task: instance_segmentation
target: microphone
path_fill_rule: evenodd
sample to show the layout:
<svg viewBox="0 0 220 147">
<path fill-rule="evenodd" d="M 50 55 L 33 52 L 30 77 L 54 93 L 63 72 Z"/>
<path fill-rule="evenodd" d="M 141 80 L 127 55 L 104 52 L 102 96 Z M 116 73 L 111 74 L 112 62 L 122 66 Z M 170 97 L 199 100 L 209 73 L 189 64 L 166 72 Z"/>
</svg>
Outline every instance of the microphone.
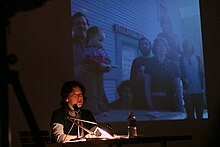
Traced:
<svg viewBox="0 0 220 147">
<path fill-rule="evenodd" d="M 73 108 L 76 113 L 76 118 L 80 118 L 81 117 L 80 110 L 77 104 L 75 104 L 74 103 Z"/>
<path fill-rule="evenodd" d="M 78 112 L 79 110 L 78 106 L 79 105 L 75 104 L 73 105 L 74 111 Z"/>
</svg>

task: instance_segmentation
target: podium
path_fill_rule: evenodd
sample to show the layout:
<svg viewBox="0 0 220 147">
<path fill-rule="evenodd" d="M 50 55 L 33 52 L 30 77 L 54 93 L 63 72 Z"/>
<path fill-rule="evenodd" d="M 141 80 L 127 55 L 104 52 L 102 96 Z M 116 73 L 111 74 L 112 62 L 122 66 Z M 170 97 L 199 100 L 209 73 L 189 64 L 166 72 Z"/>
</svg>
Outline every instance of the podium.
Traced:
<svg viewBox="0 0 220 147">
<path fill-rule="evenodd" d="M 170 141 L 190 141 L 192 140 L 192 136 L 190 135 L 185 135 L 183 136 L 166 136 L 150 137 L 146 137 L 128 138 L 122 138 L 104 139 L 99 139 L 93 138 L 79 141 L 75 140 L 74 142 L 60 143 L 61 144 L 55 143 L 47 143 L 43 145 L 46 147 L 89 147 L 123 147 L 123 145 L 132 145 L 134 146 L 138 144 L 146 144 L 146 147 L 148 143 L 159 143 L 160 145 L 160 147 L 168 147 L 167 143 Z M 22 147 L 37 147 L 36 144 L 27 144 Z"/>
</svg>

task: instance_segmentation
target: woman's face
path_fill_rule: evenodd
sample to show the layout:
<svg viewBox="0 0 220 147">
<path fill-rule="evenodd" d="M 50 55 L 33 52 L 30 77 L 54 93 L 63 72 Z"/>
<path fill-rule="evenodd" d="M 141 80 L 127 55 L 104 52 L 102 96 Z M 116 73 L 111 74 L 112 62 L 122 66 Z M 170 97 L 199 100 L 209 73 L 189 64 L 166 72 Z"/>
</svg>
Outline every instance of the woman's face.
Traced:
<svg viewBox="0 0 220 147">
<path fill-rule="evenodd" d="M 76 104 L 77 104 L 78 107 L 81 108 L 83 104 L 83 95 L 80 87 L 74 87 L 72 91 L 66 99 L 66 103 L 67 102 L 69 107 L 72 109 L 73 109 L 73 105 Z"/>
<path fill-rule="evenodd" d="M 76 18 L 73 24 L 73 28 L 72 29 L 74 30 L 72 30 L 74 34 L 75 37 L 84 37 L 85 39 L 86 35 L 86 32 L 88 28 L 88 25 L 85 17 L 83 16 Z"/>
<path fill-rule="evenodd" d="M 166 43 L 164 41 L 160 40 L 159 40 L 156 46 L 156 52 L 157 56 L 162 57 L 166 56 L 167 50 Z"/>
</svg>

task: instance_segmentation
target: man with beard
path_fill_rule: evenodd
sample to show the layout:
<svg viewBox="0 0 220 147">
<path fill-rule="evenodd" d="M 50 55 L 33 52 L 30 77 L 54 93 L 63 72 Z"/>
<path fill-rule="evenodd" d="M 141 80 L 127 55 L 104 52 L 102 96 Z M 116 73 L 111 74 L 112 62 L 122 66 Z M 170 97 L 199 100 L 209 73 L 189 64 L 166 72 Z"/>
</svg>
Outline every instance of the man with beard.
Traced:
<svg viewBox="0 0 220 147">
<path fill-rule="evenodd" d="M 143 109 L 152 109 L 152 106 L 150 98 L 150 91 L 149 86 L 150 83 L 148 74 L 153 55 L 151 48 L 151 43 L 147 38 L 143 37 L 139 40 L 138 45 L 138 46 L 142 54 L 142 56 L 138 57 L 133 60 L 131 68 L 130 79 L 132 83 L 132 88 L 134 96 L 133 103 L 134 108 Z"/>
</svg>

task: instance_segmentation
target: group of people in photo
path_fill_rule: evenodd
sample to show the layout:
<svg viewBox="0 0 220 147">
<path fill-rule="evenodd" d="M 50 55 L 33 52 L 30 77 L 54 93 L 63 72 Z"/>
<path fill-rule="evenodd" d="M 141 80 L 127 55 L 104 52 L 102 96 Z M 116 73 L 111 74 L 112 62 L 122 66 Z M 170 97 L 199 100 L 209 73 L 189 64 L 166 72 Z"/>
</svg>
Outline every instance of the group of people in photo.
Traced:
<svg viewBox="0 0 220 147">
<path fill-rule="evenodd" d="M 143 37 L 139 40 L 138 45 L 141 55 L 133 60 L 131 68 L 130 76 L 131 88 L 133 92 L 133 100 L 132 104 L 130 108 L 140 109 L 168 111 L 187 112 L 187 118 L 193 119 L 198 118 L 203 118 L 203 112 L 205 105 L 205 85 L 204 66 L 202 61 L 202 57 L 196 54 L 196 48 L 192 39 L 191 38 L 187 38 L 183 40 L 182 45 L 183 46 L 179 45 L 179 41 L 176 34 L 172 30 L 172 24 L 170 18 L 162 18 L 161 21 L 161 28 L 162 32 L 158 34 L 152 43 L 147 37 Z"/>
<path fill-rule="evenodd" d="M 155 110 L 168 111 L 187 112 L 187 118 L 193 119 L 198 118 L 203 118 L 203 112 L 205 105 L 205 85 L 204 66 L 202 61 L 202 57 L 196 54 L 196 48 L 192 39 L 188 38 L 184 39 L 182 45 L 183 46 L 179 45 L 179 41 L 176 34 L 172 30 L 172 24 L 170 18 L 162 18 L 161 21 L 161 26 L 162 32 L 158 34 L 152 43 L 147 37 L 143 37 L 139 40 L 138 45 L 141 55 L 133 60 L 131 68 L 130 77 L 131 87 L 133 94 L 133 101 L 130 109 L 140 109 Z"/>
<path fill-rule="evenodd" d="M 73 42 L 74 64 L 74 78 L 82 83 L 88 89 L 87 94 L 88 99 L 84 106 L 84 107 L 89 109 L 96 115 L 103 113 L 107 115 L 110 108 L 119 109 L 125 108 L 130 109 L 136 109 L 153 110 L 166 111 L 187 112 L 188 118 L 202 118 L 202 112 L 205 104 L 204 97 L 205 88 L 204 85 L 204 74 L 202 58 L 196 54 L 196 48 L 192 39 L 188 38 L 184 39 L 182 45 L 179 42 L 177 35 L 173 31 L 173 27 L 169 17 L 162 18 L 160 22 L 162 33 L 160 31 L 152 43 L 147 37 L 141 37 L 137 43 L 141 56 L 135 58 L 132 63 L 130 73 L 129 85 L 131 90 L 129 92 L 132 94 L 127 94 L 127 99 L 123 98 L 125 104 L 133 103 L 131 106 L 116 106 L 117 102 L 109 103 L 105 93 L 103 79 L 103 74 L 111 71 L 111 60 L 108 56 L 104 47 L 103 42 L 105 38 L 105 33 L 100 26 L 89 26 L 89 22 L 85 14 L 79 12 L 72 16 L 73 26 Z M 123 96 L 120 96 L 122 92 L 116 90 L 119 97 L 120 103 Z M 198 116 L 194 116 L 194 108 L 197 115 Z"/>
</svg>

